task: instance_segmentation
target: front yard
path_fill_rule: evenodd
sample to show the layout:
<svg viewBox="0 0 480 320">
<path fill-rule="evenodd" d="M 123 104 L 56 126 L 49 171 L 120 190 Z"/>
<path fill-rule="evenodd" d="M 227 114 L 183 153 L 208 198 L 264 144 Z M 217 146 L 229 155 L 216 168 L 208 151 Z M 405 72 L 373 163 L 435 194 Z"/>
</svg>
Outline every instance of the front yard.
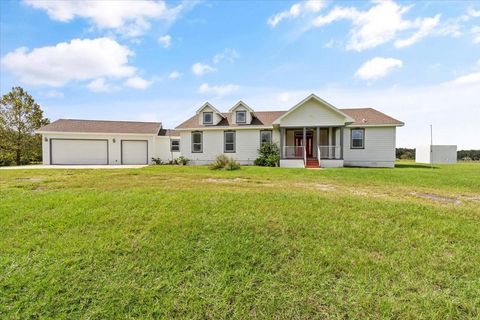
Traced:
<svg viewBox="0 0 480 320">
<path fill-rule="evenodd" d="M 246 318 L 308 319 L 315 318 L 386 318 L 411 319 L 480 318 L 480 164 L 461 164 L 431 168 L 401 163 L 396 169 L 368 169 L 352 168 L 321 170 L 245 167 L 238 171 L 212 171 L 204 167 L 153 166 L 140 169 L 106 170 L 28 170 L 0 172 L 0 318 L 10 319 L 41 318 L 81 318 L 104 319 L 133 318 L 187 318 L 191 319 Z"/>
</svg>

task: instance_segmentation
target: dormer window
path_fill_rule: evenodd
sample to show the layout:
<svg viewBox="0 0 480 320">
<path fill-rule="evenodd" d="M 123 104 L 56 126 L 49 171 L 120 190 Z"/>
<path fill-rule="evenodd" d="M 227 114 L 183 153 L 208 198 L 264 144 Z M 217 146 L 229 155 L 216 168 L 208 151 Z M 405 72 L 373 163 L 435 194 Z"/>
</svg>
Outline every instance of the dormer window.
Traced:
<svg viewBox="0 0 480 320">
<path fill-rule="evenodd" d="M 213 112 L 203 112 L 203 124 L 213 124 Z"/>
<path fill-rule="evenodd" d="M 240 111 L 236 111 L 236 123 L 246 123 L 246 111 L 244 110 Z"/>
</svg>

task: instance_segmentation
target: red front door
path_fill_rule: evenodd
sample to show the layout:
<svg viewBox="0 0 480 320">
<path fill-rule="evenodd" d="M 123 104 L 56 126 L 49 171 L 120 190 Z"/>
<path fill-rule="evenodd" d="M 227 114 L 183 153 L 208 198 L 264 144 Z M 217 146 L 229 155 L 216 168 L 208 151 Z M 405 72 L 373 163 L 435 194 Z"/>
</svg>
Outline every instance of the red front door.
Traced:
<svg viewBox="0 0 480 320">
<path fill-rule="evenodd" d="M 306 149 L 307 157 L 312 157 L 313 152 L 312 151 L 313 136 L 311 135 L 307 135 L 306 138 Z M 303 134 L 301 135 L 297 134 L 295 137 L 295 147 L 297 147 L 304 146 L 303 141 Z M 298 158 L 303 156 L 303 148 L 295 148 L 295 154 Z"/>
</svg>

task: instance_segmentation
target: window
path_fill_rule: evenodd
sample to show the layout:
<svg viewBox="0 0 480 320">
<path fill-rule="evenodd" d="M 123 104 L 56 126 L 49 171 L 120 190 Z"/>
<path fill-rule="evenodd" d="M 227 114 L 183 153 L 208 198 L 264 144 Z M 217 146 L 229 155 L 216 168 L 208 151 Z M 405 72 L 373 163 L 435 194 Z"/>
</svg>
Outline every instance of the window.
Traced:
<svg viewBox="0 0 480 320">
<path fill-rule="evenodd" d="M 202 132 L 192 132 L 192 153 L 202 153 L 203 151 L 203 141 Z"/>
<path fill-rule="evenodd" d="M 236 111 L 236 123 L 246 123 L 246 111 Z"/>
<path fill-rule="evenodd" d="M 365 130 L 362 128 L 358 129 L 351 129 L 351 149 L 364 149 Z"/>
<path fill-rule="evenodd" d="M 235 131 L 225 131 L 224 134 L 224 152 L 227 153 L 234 153 L 235 151 Z"/>
<path fill-rule="evenodd" d="M 270 130 L 264 130 L 260 131 L 260 144 L 267 143 L 271 142 L 272 140 L 272 131 Z"/>
<path fill-rule="evenodd" d="M 213 112 L 203 112 L 203 124 L 213 124 Z"/>
<path fill-rule="evenodd" d="M 171 142 L 171 151 L 174 152 L 179 152 L 180 150 L 180 140 L 178 139 L 172 139 Z"/>
</svg>

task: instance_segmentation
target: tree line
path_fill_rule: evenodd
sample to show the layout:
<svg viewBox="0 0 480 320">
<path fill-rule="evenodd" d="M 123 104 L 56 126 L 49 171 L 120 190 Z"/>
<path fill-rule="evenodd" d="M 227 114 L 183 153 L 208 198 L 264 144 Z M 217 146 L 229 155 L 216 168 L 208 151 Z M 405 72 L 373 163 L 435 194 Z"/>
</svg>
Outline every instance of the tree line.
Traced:
<svg viewBox="0 0 480 320">
<path fill-rule="evenodd" d="M 480 161 L 480 150 L 461 150 L 457 151 L 457 160 L 470 161 Z M 396 157 L 397 159 L 406 160 L 415 160 L 415 149 L 413 148 L 396 148 Z"/>
</svg>

